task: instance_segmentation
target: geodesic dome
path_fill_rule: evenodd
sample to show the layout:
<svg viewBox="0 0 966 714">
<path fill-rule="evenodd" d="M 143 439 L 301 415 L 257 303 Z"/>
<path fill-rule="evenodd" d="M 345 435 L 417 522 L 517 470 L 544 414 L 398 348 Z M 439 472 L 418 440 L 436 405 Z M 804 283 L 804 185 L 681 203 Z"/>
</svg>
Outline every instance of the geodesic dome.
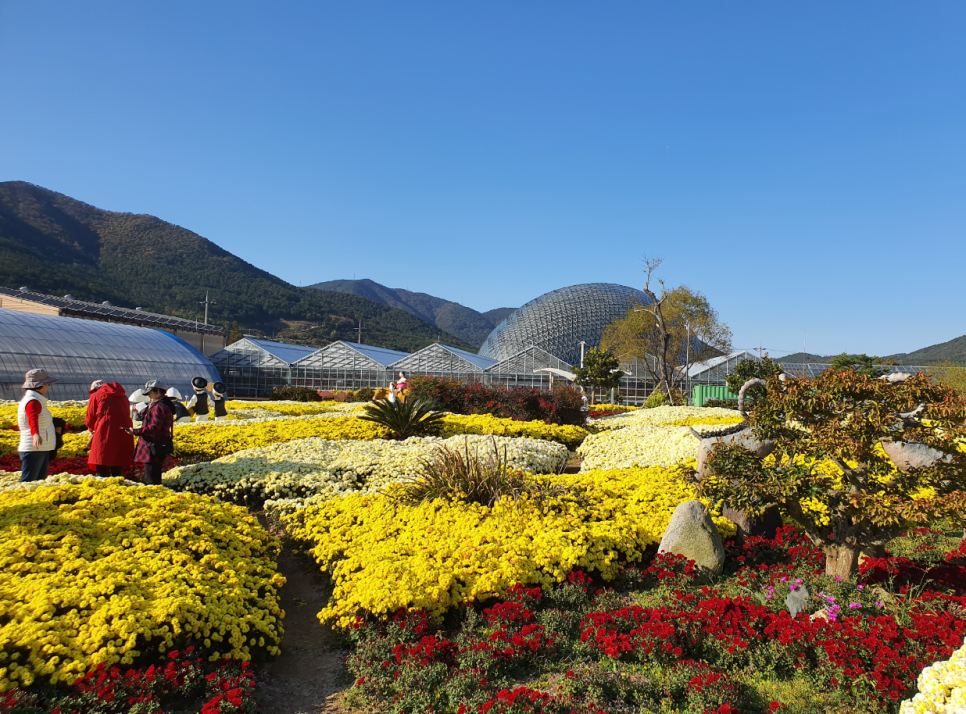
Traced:
<svg viewBox="0 0 966 714">
<path fill-rule="evenodd" d="M 623 317 L 634 305 L 647 305 L 650 301 L 642 291 L 618 284 L 592 283 L 561 288 L 545 294 L 517 309 L 492 331 L 479 351 L 480 355 L 497 360 L 503 360 L 534 345 L 572 365 L 580 364 L 580 342 L 585 341 L 587 350 L 599 345 L 605 327 L 614 320 Z"/>
</svg>

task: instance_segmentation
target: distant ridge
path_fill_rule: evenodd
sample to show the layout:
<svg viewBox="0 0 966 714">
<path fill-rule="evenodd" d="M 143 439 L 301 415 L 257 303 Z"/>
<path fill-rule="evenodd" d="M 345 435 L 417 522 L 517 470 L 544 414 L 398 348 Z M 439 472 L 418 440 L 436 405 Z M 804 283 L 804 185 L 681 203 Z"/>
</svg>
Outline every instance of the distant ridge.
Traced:
<svg viewBox="0 0 966 714">
<path fill-rule="evenodd" d="M 356 341 L 360 319 L 364 343 L 410 352 L 439 340 L 463 350 L 474 346 L 408 312 L 356 295 L 299 288 L 250 264 L 191 231 L 152 216 L 107 211 L 24 181 L 0 182 L 0 286 L 16 289 L 22 286 L 51 295 L 71 294 L 78 299 L 132 307 L 201 321 L 206 289 L 210 296 L 209 320 L 227 327 L 236 320 L 243 331 L 272 336 L 280 340 L 320 346 L 339 339 Z"/>
<path fill-rule="evenodd" d="M 324 291 L 331 291 L 359 295 L 388 306 L 405 310 L 443 331 L 453 334 L 478 348 L 490 333 L 514 308 L 498 308 L 482 313 L 454 302 L 423 293 L 385 286 L 369 279 L 348 280 L 344 279 L 321 282 L 308 287 Z"/>
</svg>

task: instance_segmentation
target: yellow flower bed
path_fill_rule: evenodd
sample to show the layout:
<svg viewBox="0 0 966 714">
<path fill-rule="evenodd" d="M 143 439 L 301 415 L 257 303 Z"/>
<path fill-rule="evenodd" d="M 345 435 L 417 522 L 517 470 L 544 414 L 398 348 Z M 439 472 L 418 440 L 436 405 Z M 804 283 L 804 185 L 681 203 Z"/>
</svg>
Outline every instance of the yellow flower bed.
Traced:
<svg viewBox="0 0 966 714">
<path fill-rule="evenodd" d="M 58 417 L 63 419 L 76 429 L 85 429 L 86 402 L 80 403 L 65 402 L 61 405 L 48 404 L 49 410 L 54 417 Z M 0 430 L 5 430 L 18 424 L 17 415 L 19 404 L 4 406 L 0 406 Z"/>
<path fill-rule="evenodd" d="M 437 614 L 462 603 L 502 595 L 516 583 L 545 586 L 561 581 L 576 568 L 596 571 L 609 580 L 617 574 L 621 562 L 641 560 L 644 549 L 659 542 L 677 504 L 696 497 L 674 470 L 650 468 L 531 477 L 538 482 L 566 486 L 570 492 L 542 503 L 530 500 L 500 501 L 493 509 L 474 504 L 438 500 L 413 506 L 397 504 L 389 494 L 350 494 L 284 517 L 283 522 L 294 537 L 314 543 L 311 553 L 323 569 L 331 571 L 335 586 L 330 604 L 319 613 L 320 620 L 346 626 L 366 612 L 384 616 L 400 608 L 424 608 Z M 734 535 L 735 525 L 715 514 L 714 520 L 723 537 Z"/>
<path fill-rule="evenodd" d="M 589 411 L 611 411 L 623 413 L 639 410 L 642 407 L 625 405 L 603 404 L 594 404 L 589 407 Z"/>
<path fill-rule="evenodd" d="M 563 444 L 569 448 L 575 448 L 590 434 L 587 430 L 577 426 L 547 424 L 541 421 L 521 421 L 505 418 L 498 418 L 491 415 L 465 415 L 447 414 L 443 419 L 443 429 L 441 434 L 443 438 L 463 434 L 476 434 L 515 437 L 523 437 L 553 441 Z"/>
<path fill-rule="evenodd" d="M 64 445 L 58 452 L 58 458 L 71 458 L 84 456 L 88 454 L 90 433 L 85 431 L 81 433 L 69 433 L 64 435 Z M 20 439 L 20 431 L 0 431 L 0 457 L 18 454 Z"/>
<path fill-rule="evenodd" d="M 0 692 L 44 678 L 69 684 L 98 665 L 131 664 L 141 653 L 162 652 L 184 645 L 188 638 L 213 661 L 223 657 L 247 661 L 258 649 L 275 655 L 282 630 L 277 590 L 285 581 L 276 571 L 277 542 L 243 509 L 193 494 L 176 494 L 163 487 L 127 486 L 122 479 L 87 479 L 81 483 L 0 492 L 0 678 Z"/>
<path fill-rule="evenodd" d="M 190 457 L 217 458 L 245 449 L 257 448 L 279 443 L 312 437 L 334 440 L 346 439 L 367 440 L 386 437 L 389 433 L 384 427 L 352 417 L 337 417 L 339 418 L 294 419 L 237 425 L 207 425 L 187 426 L 177 429 L 175 437 L 175 457 Z"/>
<path fill-rule="evenodd" d="M 225 405 L 229 411 L 236 410 L 261 410 L 289 416 L 302 416 L 324 414 L 335 410 L 331 407 L 338 403 L 332 402 L 304 402 L 282 401 L 246 401 L 228 400 Z M 355 405 L 361 408 L 362 405 Z"/>
</svg>

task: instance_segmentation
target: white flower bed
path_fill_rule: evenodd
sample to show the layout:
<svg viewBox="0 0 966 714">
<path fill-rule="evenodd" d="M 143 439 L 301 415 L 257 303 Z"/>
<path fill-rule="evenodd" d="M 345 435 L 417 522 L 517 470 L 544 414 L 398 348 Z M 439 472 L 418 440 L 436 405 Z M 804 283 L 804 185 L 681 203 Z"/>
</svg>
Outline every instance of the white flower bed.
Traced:
<svg viewBox="0 0 966 714">
<path fill-rule="evenodd" d="M 677 426 L 683 424 L 698 424 L 702 423 L 724 425 L 731 423 L 739 423 L 741 419 L 737 411 L 716 407 L 662 406 L 649 409 L 642 409 L 599 419 L 591 419 L 587 422 L 598 430 L 614 430 L 632 426 L 645 427 Z"/>
<path fill-rule="evenodd" d="M 911 699 L 903 701 L 900 708 L 900 714 L 966 714 L 966 644 L 953 653 L 949 660 L 937 662 L 923 669 L 918 679 L 918 693 Z"/>
<path fill-rule="evenodd" d="M 391 483 L 418 477 L 424 460 L 431 458 L 437 447 L 462 448 L 467 441 L 472 454 L 478 447 L 481 455 L 491 448 L 491 436 L 465 435 L 446 439 L 413 437 L 403 442 L 378 440 L 368 441 L 334 440 L 311 438 L 260 448 L 243 450 L 208 463 L 177 467 L 164 474 L 164 484 L 174 489 L 209 494 L 226 501 L 255 506 L 285 499 L 328 498 L 351 491 L 379 491 Z M 551 473 L 560 469 L 567 459 L 567 448 L 554 442 L 524 438 L 494 437 L 501 454 L 505 447 L 509 467 L 536 473 Z"/>
</svg>

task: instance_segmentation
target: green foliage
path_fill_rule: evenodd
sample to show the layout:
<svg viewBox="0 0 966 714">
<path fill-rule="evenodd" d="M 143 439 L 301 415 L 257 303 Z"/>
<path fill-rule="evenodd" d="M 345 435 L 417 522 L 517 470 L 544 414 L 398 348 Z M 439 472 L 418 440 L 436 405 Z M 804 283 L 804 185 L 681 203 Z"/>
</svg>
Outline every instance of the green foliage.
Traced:
<svg viewBox="0 0 966 714">
<path fill-rule="evenodd" d="M 940 382 L 958 391 L 963 394 L 966 394 L 966 367 L 961 366 L 947 361 L 930 368 L 930 373 Z"/>
<path fill-rule="evenodd" d="M 230 328 L 228 332 L 227 343 L 229 345 L 234 343 L 238 341 L 242 338 L 242 334 L 237 321 L 233 321 Z"/>
<path fill-rule="evenodd" d="M 36 291 L 97 302 L 108 300 L 121 307 L 143 306 L 146 310 L 198 320 L 202 319 L 205 290 L 210 290 L 209 322 L 237 322 L 244 331 L 266 334 L 297 343 L 319 346 L 337 339 L 356 341 L 358 322 L 362 319 L 364 340 L 371 345 L 412 352 L 436 341 L 440 331 L 411 313 L 378 304 L 360 296 L 296 287 L 236 257 L 193 232 L 151 216 L 109 212 L 24 182 L 0 182 L 0 285 L 16 288 L 25 285 Z M 445 333 L 441 339 L 454 347 L 472 350 L 472 345 Z M 292 330 L 284 321 L 298 321 L 303 324 Z"/>
<path fill-rule="evenodd" d="M 845 370 L 854 369 L 863 375 L 871 377 L 878 377 L 886 373 L 887 370 L 875 366 L 880 363 L 876 357 L 871 357 L 864 354 L 853 354 L 843 353 L 832 358 L 831 369 L 836 370 Z"/>
<path fill-rule="evenodd" d="M 734 369 L 726 378 L 726 383 L 729 389 L 734 395 L 738 395 L 741 388 L 748 380 L 756 378 L 768 379 L 782 372 L 782 365 L 771 358 L 766 353 L 761 360 L 750 359 L 744 359 L 738 362 Z M 745 398 L 754 401 L 763 397 L 765 392 L 763 387 L 755 385 L 748 390 Z"/>
<path fill-rule="evenodd" d="M 275 389 L 271 396 L 271 400 L 286 401 L 312 402 L 319 401 L 324 401 L 317 391 L 304 387 L 281 387 Z"/>
<path fill-rule="evenodd" d="M 397 399 L 394 403 L 387 400 L 378 400 L 366 406 L 364 414 L 360 419 L 378 424 L 389 429 L 397 440 L 404 440 L 412 436 L 419 436 L 433 431 L 440 423 L 443 417 L 442 413 L 432 411 L 432 404 L 427 400 L 416 398 L 409 398 L 404 401 Z"/>
<path fill-rule="evenodd" d="M 471 454 L 467 437 L 463 450 L 439 447 L 431 460 L 424 462 L 422 475 L 417 479 L 404 484 L 395 495 L 403 501 L 413 503 L 437 499 L 460 500 L 491 507 L 502 498 L 518 499 L 521 494 L 534 492 L 534 486 L 528 483 L 521 472 L 507 469 L 506 449 L 501 453 L 495 439 L 491 437 L 487 453 L 481 456 L 479 444 Z"/>
<path fill-rule="evenodd" d="M 667 394 L 658 388 L 652 392 L 644 403 L 643 408 L 647 409 L 672 404 L 672 400 L 669 399 Z M 673 398 L 673 405 L 682 405 L 686 404 L 686 397 L 683 392 L 677 389 L 672 389 L 671 394 Z"/>
<path fill-rule="evenodd" d="M 582 387 L 592 389 L 594 394 L 598 389 L 605 390 L 618 387 L 623 376 L 618 359 L 609 352 L 593 346 L 584 356 L 583 367 L 574 367 L 575 382 Z"/>
<path fill-rule="evenodd" d="M 758 402 L 750 420 L 758 439 L 774 440 L 776 450 L 767 461 L 738 446 L 718 445 L 707 462 L 712 476 L 705 477 L 698 486 L 701 497 L 725 501 L 733 508 L 759 514 L 772 505 L 804 528 L 810 539 L 825 550 L 829 575 L 849 576 L 855 572 L 859 551 L 879 548 L 911 524 L 923 524 L 947 517 L 962 522 L 966 499 L 966 455 L 959 450 L 959 440 L 966 438 L 966 399 L 922 373 L 894 384 L 850 370 L 828 370 L 814 379 L 769 379 L 767 396 Z M 939 458 L 930 466 L 900 472 L 879 445 L 884 441 L 920 444 L 935 450 Z"/>
</svg>

